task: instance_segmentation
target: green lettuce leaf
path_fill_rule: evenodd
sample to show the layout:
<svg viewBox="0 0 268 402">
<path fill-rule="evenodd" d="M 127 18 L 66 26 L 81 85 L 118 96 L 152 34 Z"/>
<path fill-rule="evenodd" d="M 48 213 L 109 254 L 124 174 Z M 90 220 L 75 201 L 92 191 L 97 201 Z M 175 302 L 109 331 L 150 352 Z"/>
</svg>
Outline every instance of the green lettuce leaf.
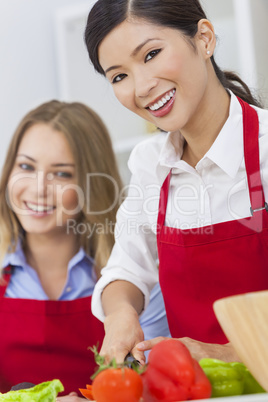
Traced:
<svg viewBox="0 0 268 402">
<path fill-rule="evenodd" d="M 0 394 L 0 401 L 7 402 L 55 402 L 57 396 L 59 392 L 63 392 L 64 388 L 60 380 L 56 379 L 55 380 L 41 383 L 31 388 L 20 390 L 14 391 L 10 391 L 4 394 Z"/>
</svg>

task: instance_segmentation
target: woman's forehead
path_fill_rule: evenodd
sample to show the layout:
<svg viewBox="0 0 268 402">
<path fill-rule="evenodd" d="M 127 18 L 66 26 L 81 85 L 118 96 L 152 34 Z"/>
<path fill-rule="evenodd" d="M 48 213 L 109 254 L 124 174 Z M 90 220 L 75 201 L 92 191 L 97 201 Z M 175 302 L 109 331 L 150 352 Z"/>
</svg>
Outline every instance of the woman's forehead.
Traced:
<svg viewBox="0 0 268 402">
<path fill-rule="evenodd" d="M 124 21 L 117 26 L 104 38 L 100 44 L 98 53 L 99 61 L 104 71 L 108 68 L 107 65 L 114 61 L 117 55 L 124 55 L 135 56 L 138 51 L 147 43 L 153 40 L 163 40 L 167 38 L 167 32 L 174 31 L 178 34 L 178 30 L 154 24 L 142 19 L 133 18 Z"/>
</svg>

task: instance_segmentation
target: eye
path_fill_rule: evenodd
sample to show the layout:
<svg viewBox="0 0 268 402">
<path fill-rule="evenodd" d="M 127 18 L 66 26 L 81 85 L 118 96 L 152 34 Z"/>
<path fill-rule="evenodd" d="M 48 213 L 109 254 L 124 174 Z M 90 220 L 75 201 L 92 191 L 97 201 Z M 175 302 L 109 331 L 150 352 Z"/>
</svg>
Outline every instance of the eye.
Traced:
<svg viewBox="0 0 268 402">
<path fill-rule="evenodd" d="M 144 62 L 145 60 L 145 63 L 149 61 L 155 57 L 161 50 L 162 49 L 155 49 L 157 50 L 153 50 L 149 52 L 146 56 Z"/>
<path fill-rule="evenodd" d="M 59 172 L 55 172 L 54 175 L 55 176 L 62 178 L 72 178 L 73 176 L 74 175 L 70 172 L 58 171 Z"/>
<path fill-rule="evenodd" d="M 34 167 L 31 165 L 26 163 L 22 163 L 20 165 L 19 163 L 19 167 L 23 170 L 32 171 L 34 171 Z"/>
<path fill-rule="evenodd" d="M 123 80 L 127 75 L 125 74 L 120 74 L 116 76 L 112 79 L 112 84 L 114 84 Z"/>
</svg>

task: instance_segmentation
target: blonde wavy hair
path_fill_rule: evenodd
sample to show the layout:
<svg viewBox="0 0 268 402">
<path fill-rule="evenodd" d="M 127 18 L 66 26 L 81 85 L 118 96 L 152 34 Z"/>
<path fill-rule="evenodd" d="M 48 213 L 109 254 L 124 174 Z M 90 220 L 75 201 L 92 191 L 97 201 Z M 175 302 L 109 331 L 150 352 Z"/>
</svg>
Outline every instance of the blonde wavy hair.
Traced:
<svg viewBox="0 0 268 402">
<path fill-rule="evenodd" d="M 0 186 L 0 261 L 2 261 L 7 252 L 14 252 L 19 240 L 24 242 L 24 231 L 15 214 L 9 206 L 6 188 L 14 165 L 18 149 L 25 132 L 35 124 L 44 123 L 48 125 L 53 129 L 63 133 L 69 144 L 74 156 L 79 186 L 87 200 L 82 207 L 78 223 L 83 223 L 92 228 L 92 236 L 88 240 L 88 233 L 79 234 L 79 242 L 87 254 L 94 258 L 96 271 L 98 276 L 102 267 L 106 264 L 114 243 L 113 229 L 120 200 L 118 195 L 122 193 L 122 184 L 108 131 L 101 118 L 90 107 L 78 102 L 69 103 L 53 100 L 41 105 L 28 113 L 22 120 L 16 130 L 10 144 L 3 167 Z M 90 174 L 90 193 L 88 188 L 87 175 Z M 110 230 L 93 230 L 97 227 L 107 228 Z M 90 211 L 87 210 L 90 202 Z"/>
</svg>

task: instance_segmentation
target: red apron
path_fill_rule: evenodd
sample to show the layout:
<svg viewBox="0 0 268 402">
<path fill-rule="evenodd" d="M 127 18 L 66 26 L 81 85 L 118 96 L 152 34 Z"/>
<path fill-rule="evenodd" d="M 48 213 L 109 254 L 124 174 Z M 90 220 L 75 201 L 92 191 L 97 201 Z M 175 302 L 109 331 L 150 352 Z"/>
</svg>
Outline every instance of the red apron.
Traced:
<svg viewBox="0 0 268 402">
<path fill-rule="evenodd" d="M 90 383 L 90 377 L 96 367 L 93 354 L 88 348 L 98 344 L 101 345 L 104 334 L 103 324 L 91 314 L 91 296 L 71 301 L 44 301 L 24 299 L 4 298 L 6 286 L 0 286 L 0 320 L 1 324 L 0 337 L 0 392 L 8 392 L 13 385 L 23 382 L 38 383 L 55 379 L 60 379 L 65 387 L 64 395 L 74 391 L 79 393 L 78 388 L 85 388 L 86 383 Z M 10 275 L 6 275 L 5 279 L 9 281 Z"/>
<path fill-rule="evenodd" d="M 159 206 L 157 239 L 159 258 L 159 279 L 165 303 L 170 330 L 173 337 L 188 337 L 201 341 L 211 343 L 225 343 L 227 340 L 216 319 L 212 306 L 214 301 L 221 298 L 236 294 L 268 289 L 268 215 L 261 182 L 259 162 L 259 147 L 258 143 L 259 129 L 258 117 L 256 111 L 246 103 L 239 99 L 243 111 L 244 141 L 244 154 L 252 212 L 252 216 L 247 218 L 215 224 L 195 229 L 182 230 L 165 226 L 165 219 L 171 171 L 167 177 L 161 189 Z"/>
</svg>

